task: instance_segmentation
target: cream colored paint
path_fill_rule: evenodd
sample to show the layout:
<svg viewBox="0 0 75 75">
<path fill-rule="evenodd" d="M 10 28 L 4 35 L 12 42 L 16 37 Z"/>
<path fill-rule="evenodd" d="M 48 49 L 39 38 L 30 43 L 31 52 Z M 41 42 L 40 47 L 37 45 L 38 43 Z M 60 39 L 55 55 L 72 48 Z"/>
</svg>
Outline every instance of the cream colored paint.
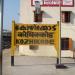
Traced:
<svg viewBox="0 0 75 75">
<path fill-rule="evenodd" d="M 24 55 L 39 56 L 52 56 L 56 57 L 57 56 L 56 49 L 55 50 L 54 46 L 38 46 L 38 50 L 31 50 L 30 51 L 29 46 L 19 46 L 19 53 L 20 55 Z M 34 21 L 34 12 L 33 12 L 35 9 L 35 7 L 31 6 L 31 0 L 20 0 L 20 22 L 26 24 L 36 24 Z M 75 42 L 75 35 L 74 37 L 75 33 L 74 34 L 75 30 L 74 27 L 75 29 L 75 14 L 74 16 L 75 12 L 75 9 L 74 11 L 75 7 L 62 7 L 62 10 L 65 11 L 72 11 L 72 15 L 71 13 L 72 17 L 71 16 L 72 21 L 71 19 L 72 22 L 67 24 L 66 23 L 62 23 L 61 36 L 63 37 L 67 37 L 72 38 Z M 43 16 L 43 22 L 40 24 L 52 24 L 57 23 L 58 20 L 59 22 L 60 18 L 60 12 L 59 7 L 51 7 L 47 6 L 49 7 L 41 7 L 42 11 L 44 11 Z M 63 55 L 61 56 L 73 56 L 71 51 L 68 51 L 66 55 L 66 53 Z M 62 50 L 62 55 L 64 53 Z"/>
</svg>

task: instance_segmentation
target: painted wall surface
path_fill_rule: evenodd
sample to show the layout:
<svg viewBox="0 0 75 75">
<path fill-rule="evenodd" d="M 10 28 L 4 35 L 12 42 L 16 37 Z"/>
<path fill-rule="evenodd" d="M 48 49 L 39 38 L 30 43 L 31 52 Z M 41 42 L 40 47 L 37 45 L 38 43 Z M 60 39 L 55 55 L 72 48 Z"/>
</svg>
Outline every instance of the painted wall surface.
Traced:
<svg viewBox="0 0 75 75">
<path fill-rule="evenodd" d="M 57 56 L 57 54 L 56 50 L 54 46 L 38 46 L 38 49 L 36 50 L 31 50 L 30 51 L 29 46 L 19 46 L 19 52 L 21 55 L 25 55 L 40 56 L 55 56 L 53 57 Z M 35 8 L 34 6 L 31 6 L 31 0 L 20 0 L 20 22 L 26 24 L 36 24 L 36 22 L 34 22 L 34 12 L 32 12 L 36 9 Z M 75 7 L 62 7 L 62 11 L 72 11 L 71 16 L 71 22 L 69 23 L 62 23 L 61 26 L 61 37 L 67 37 L 72 38 L 73 42 L 73 48 L 75 48 L 75 35 L 74 37 L 75 33 L 75 9 L 74 11 Z M 60 21 L 60 12 L 59 7 L 51 7 L 47 6 L 49 7 L 41 7 L 41 10 L 44 11 L 43 16 L 43 22 L 42 20 L 41 24 L 54 24 L 55 23 L 56 25 L 57 21 Z M 73 56 L 72 52 L 71 51 L 67 51 L 68 52 L 66 53 L 70 53 L 66 55 L 65 53 L 65 55 L 68 56 Z M 62 57 L 63 56 L 64 56 L 63 54 L 65 51 L 63 52 L 62 50 Z"/>
</svg>

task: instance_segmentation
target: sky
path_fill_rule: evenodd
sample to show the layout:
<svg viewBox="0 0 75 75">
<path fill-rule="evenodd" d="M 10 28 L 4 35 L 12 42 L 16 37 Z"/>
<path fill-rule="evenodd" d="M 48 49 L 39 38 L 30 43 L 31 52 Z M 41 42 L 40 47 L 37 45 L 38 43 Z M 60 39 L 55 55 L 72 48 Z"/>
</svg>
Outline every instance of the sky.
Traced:
<svg viewBox="0 0 75 75">
<path fill-rule="evenodd" d="M 19 12 L 20 0 L 4 0 L 4 11 L 3 15 L 4 13 L 3 20 L 3 29 L 8 30 L 12 30 L 12 20 L 16 20 L 14 21 L 18 23 L 19 21 Z"/>
</svg>

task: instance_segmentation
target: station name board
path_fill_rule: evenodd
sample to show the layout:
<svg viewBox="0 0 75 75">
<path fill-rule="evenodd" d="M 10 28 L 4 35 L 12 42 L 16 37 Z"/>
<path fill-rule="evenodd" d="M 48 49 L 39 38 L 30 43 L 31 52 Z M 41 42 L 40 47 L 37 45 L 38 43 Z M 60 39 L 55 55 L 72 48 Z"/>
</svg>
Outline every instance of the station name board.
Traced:
<svg viewBox="0 0 75 75">
<path fill-rule="evenodd" d="M 14 35 L 15 39 L 15 44 L 18 45 L 54 45 L 56 43 L 56 39 L 58 39 L 59 34 L 58 36 L 59 33 L 59 24 L 58 23 L 56 24 L 15 24 L 14 28 L 15 34 L 14 33 L 15 37 Z"/>
</svg>

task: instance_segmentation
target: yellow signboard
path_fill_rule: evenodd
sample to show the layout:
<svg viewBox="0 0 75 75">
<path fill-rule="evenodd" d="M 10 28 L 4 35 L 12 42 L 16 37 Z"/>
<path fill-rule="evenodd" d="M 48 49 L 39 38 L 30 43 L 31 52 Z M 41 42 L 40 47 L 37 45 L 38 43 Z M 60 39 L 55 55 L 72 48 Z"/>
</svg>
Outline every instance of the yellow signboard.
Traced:
<svg viewBox="0 0 75 75">
<path fill-rule="evenodd" d="M 58 24 L 16 24 L 15 21 L 12 21 L 12 32 L 11 47 L 11 65 L 14 65 L 14 54 L 16 46 L 17 45 L 54 45 L 57 51 L 57 55 L 59 55 L 56 57 L 59 57 L 60 53 L 59 49 L 60 51 L 59 46 L 59 38 L 60 40 L 59 35 L 59 22 L 56 23 Z"/>
<path fill-rule="evenodd" d="M 59 28 L 59 23 L 55 24 L 15 24 L 14 31 L 15 29 L 15 45 L 53 45 L 57 43 L 58 36 L 59 32 L 58 34 Z"/>
</svg>

